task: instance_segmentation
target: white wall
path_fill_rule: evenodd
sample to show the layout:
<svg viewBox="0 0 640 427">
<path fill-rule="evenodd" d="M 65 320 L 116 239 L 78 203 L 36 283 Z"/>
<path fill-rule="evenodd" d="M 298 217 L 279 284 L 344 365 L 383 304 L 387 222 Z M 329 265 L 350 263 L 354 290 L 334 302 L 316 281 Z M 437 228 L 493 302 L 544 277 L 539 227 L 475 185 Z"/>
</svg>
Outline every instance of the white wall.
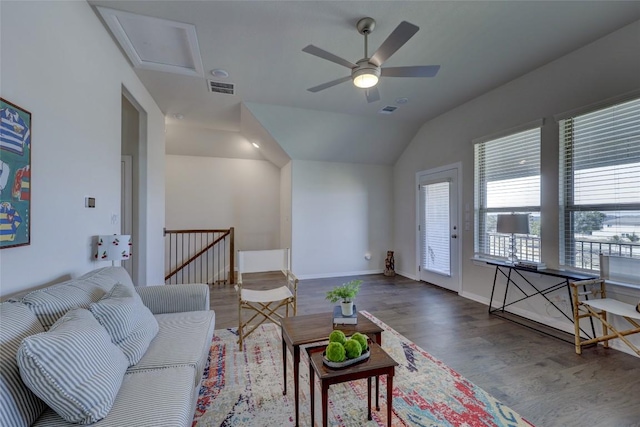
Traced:
<svg viewBox="0 0 640 427">
<path fill-rule="evenodd" d="M 88 4 L 84 2 L 3 2 L 1 6 L 1 60 L 0 85 L 2 97 L 32 112 L 32 140 L 31 245 L 0 250 L 0 295 L 4 296 L 65 277 L 74 276 L 108 264 L 91 260 L 91 237 L 100 234 L 117 233 L 120 227 L 119 222 L 112 224 L 111 215 L 120 213 L 121 96 L 124 85 L 146 111 L 148 144 L 144 152 L 147 176 L 144 212 L 146 220 L 143 238 L 146 245 L 140 244 L 134 256 L 144 257 L 142 278 L 163 284 L 162 228 L 164 223 L 164 117 Z M 96 209 L 84 208 L 84 196 L 96 197 Z"/>
<path fill-rule="evenodd" d="M 292 248 L 292 225 L 291 221 L 292 211 L 292 163 L 290 160 L 286 165 L 281 168 L 280 173 L 280 240 L 281 248 Z"/>
<path fill-rule="evenodd" d="M 275 249 L 280 247 L 280 170 L 270 162 L 262 160 L 232 159 L 166 155 L 166 228 L 171 229 L 221 229 L 235 227 L 235 250 L 252 250 Z"/>
<path fill-rule="evenodd" d="M 292 244 L 293 271 L 300 278 L 325 277 L 383 272 L 386 250 L 391 250 L 392 198 L 391 188 L 392 171 L 390 166 L 319 162 L 294 160 L 292 175 L 293 194 L 292 205 Z M 365 260 L 365 253 L 370 253 L 372 257 L 370 261 Z"/>
<path fill-rule="evenodd" d="M 468 203 L 473 210 L 474 198 L 473 167 L 473 139 L 511 128 L 541 118 L 546 119 L 542 131 L 542 244 L 543 260 L 550 267 L 558 267 L 558 125 L 552 117 L 556 114 L 596 102 L 640 88 L 640 22 L 637 22 L 515 80 L 424 124 L 411 143 L 394 166 L 394 232 L 396 251 L 396 268 L 400 273 L 409 277 L 416 277 L 415 189 L 414 184 L 416 172 L 460 161 L 463 166 L 463 206 Z M 461 232 L 463 240 L 463 266 L 462 295 L 487 303 L 490 297 L 494 270 L 473 263 L 473 229 Z M 547 316 L 545 303 L 539 303 L 522 307 L 538 316 Z"/>
<path fill-rule="evenodd" d="M 234 131 L 220 130 L 203 128 L 178 122 L 173 118 L 171 123 L 167 123 L 166 130 L 166 154 L 173 155 L 201 156 L 206 157 L 236 158 L 240 158 L 260 160 L 266 160 L 261 151 L 255 148 L 240 132 Z"/>
</svg>

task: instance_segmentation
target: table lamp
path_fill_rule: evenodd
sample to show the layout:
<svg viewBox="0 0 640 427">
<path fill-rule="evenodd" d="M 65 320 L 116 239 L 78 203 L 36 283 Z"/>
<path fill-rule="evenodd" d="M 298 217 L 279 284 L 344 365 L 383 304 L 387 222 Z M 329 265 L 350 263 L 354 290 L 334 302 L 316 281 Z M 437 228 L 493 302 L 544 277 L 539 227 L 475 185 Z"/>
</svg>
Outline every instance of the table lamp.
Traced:
<svg viewBox="0 0 640 427">
<path fill-rule="evenodd" d="M 509 251 L 507 260 L 510 264 L 514 265 L 518 262 L 516 250 L 515 234 L 529 234 L 529 214 L 499 214 L 497 217 L 497 232 L 499 233 L 510 234 L 510 240 Z"/>
<path fill-rule="evenodd" d="M 117 235 L 103 235 L 97 236 L 94 257 L 97 261 L 112 261 L 112 265 L 115 265 L 115 261 L 121 261 L 130 259 L 131 255 L 131 248 L 132 244 L 130 235 Z"/>
</svg>

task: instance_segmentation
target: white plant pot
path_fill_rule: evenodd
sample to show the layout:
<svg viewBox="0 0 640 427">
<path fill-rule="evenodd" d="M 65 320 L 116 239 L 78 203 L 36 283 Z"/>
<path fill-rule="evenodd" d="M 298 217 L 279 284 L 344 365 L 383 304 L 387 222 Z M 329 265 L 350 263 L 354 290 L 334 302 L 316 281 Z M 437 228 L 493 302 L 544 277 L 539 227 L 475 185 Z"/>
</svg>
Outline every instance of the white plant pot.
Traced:
<svg viewBox="0 0 640 427">
<path fill-rule="evenodd" d="M 343 316 L 349 316 L 353 315 L 353 301 L 349 301 L 351 302 L 341 302 L 341 308 Z"/>
</svg>

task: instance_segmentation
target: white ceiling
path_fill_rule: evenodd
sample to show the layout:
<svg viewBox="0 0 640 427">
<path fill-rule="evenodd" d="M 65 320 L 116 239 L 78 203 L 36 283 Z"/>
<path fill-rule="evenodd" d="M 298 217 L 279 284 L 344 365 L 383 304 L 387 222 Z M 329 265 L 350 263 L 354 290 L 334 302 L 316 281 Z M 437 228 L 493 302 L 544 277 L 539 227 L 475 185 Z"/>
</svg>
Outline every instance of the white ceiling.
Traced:
<svg viewBox="0 0 640 427">
<path fill-rule="evenodd" d="M 135 71 L 167 117 L 168 127 L 177 124 L 210 130 L 212 140 L 237 131 L 248 141 L 260 133 L 265 150 L 278 150 L 277 144 L 293 159 L 359 162 L 377 164 L 393 164 L 422 123 L 620 28 L 640 18 L 640 1 L 322 1 L 121 1 L 89 0 L 91 4 L 195 25 L 205 76 L 198 77 L 141 69 Z M 402 20 L 420 26 L 418 33 L 386 62 L 384 66 L 442 65 L 435 78 L 382 78 L 378 86 L 382 100 L 368 104 L 361 90 L 346 82 L 317 93 L 310 93 L 306 89 L 349 74 L 348 69 L 303 52 L 302 47 L 312 44 L 353 62 L 363 58 L 363 38 L 355 28 L 356 22 L 365 15 L 376 19 L 376 28 L 369 38 L 369 52 L 374 51 Z M 207 78 L 236 84 L 236 96 L 207 92 Z M 379 115 L 377 111 L 403 97 L 410 99 L 392 115 Z M 214 79 L 209 70 L 220 68 L 229 72 L 228 79 Z M 282 158 L 282 152 L 265 153 L 266 159 Z M 177 113 L 185 117 L 178 123 L 174 117 Z M 172 154 L 181 150 L 173 143 Z M 220 156 L 244 157 L 227 153 Z M 217 153 L 214 146 L 208 155 Z"/>
</svg>

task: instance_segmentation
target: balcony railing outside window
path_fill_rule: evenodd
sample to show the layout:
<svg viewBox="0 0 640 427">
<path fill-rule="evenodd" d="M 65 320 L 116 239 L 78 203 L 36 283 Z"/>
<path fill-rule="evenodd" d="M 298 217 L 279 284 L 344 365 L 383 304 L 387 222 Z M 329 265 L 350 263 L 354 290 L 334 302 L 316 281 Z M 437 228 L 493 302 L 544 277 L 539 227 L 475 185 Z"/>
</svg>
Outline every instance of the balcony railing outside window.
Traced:
<svg viewBox="0 0 640 427">
<path fill-rule="evenodd" d="M 519 260 L 525 260 L 535 262 L 540 262 L 540 238 L 536 236 L 528 236 L 516 235 L 514 238 L 516 249 L 516 255 Z M 507 257 L 509 253 L 510 242 L 511 236 L 507 234 L 495 233 L 488 233 L 489 241 L 489 255 L 499 257 Z"/>
<path fill-rule="evenodd" d="M 599 254 L 610 255 L 640 259 L 640 244 L 613 242 L 605 242 L 582 240 L 575 240 L 575 267 L 585 269 L 595 270 L 598 271 L 600 266 Z"/>
<path fill-rule="evenodd" d="M 575 252 L 574 256 L 576 268 L 599 271 L 599 254 L 611 255 L 634 258 L 640 259 L 640 244 L 636 243 L 616 242 L 609 242 L 575 239 Z M 540 238 L 536 236 L 523 236 L 515 235 L 515 241 L 518 259 L 523 260 L 531 260 L 535 262 L 540 262 Z M 510 235 L 495 233 L 489 233 L 489 255 L 499 257 L 507 257 L 510 243 Z"/>
</svg>

